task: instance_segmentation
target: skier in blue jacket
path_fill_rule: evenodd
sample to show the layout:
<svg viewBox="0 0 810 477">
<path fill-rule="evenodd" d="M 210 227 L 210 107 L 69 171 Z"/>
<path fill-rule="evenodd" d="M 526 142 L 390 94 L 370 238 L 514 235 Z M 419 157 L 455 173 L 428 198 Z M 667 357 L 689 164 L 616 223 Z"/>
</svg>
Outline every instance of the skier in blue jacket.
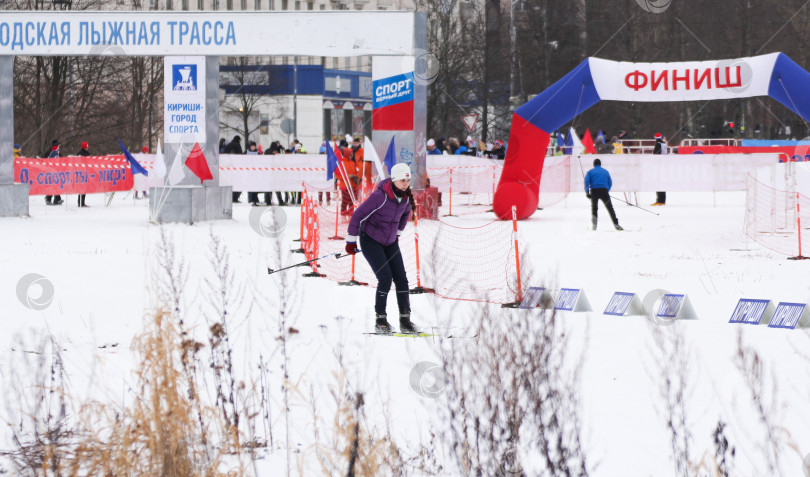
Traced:
<svg viewBox="0 0 810 477">
<path fill-rule="evenodd" d="M 607 209 L 616 230 L 623 230 L 614 211 L 609 193 L 612 186 L 612 180 L 608 171 L 601 167 L 601 160 L 597 158 L 593 163 L 593 167 L 585 176 L 584 182 L 586 197 L 591 200 L 592 222 L 592 229 L 596 231 L 597 223 L 598 201 L 601 200 Z"/>
<path fill-rule="evenodd" d="M 392 281 L 395 285 L 399 314 L 400 329 L 402 333 L 418 333 L 417 326 L 410 321 L 409 288 L 404 264 L 398 243 L 398 237 L 406 227 L 410 214 L 416 208 L 410 188 L 410 169 L 407 164 L 399 163 L 391 168 L 390 177 L 377 184 L 376 189 L 353 213 L 348 228 L 347 242 L 345 248 L 346 252 L 353 255 L 358 251 L 357 242 L 359 237 L 362 252 L 378 279 L 375 304 L 376 322 L 375 328 L 378 333 L 391 333 L 392 329 L 386 318 L 386 304 Z"/>
</svg>

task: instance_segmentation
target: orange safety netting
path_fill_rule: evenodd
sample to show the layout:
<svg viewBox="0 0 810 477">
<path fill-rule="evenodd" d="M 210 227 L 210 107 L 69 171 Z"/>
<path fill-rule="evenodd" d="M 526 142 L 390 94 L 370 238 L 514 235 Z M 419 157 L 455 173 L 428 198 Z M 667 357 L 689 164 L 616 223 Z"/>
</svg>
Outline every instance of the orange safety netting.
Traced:
<svg viewBox="0 0 810 477">
<path fill-rule="evenodd" d="M 513 230 L 513 223 L 506 221 L 495 221 L 475 227 L 462 227 L 451 225 L 440 220 L 422 220 L 417 222 L 411 221 L 398 239 L 411 289 L 420 286 L 445 298 L 497 303 L 511 303 L 518 299 L 517 272 Z M 304 245 L 307 250 L 307 258 L 343 251 L 350 217 L 336 212 L 334 205 L 328 208 L 321 206 L 310 196 L 307 201 Z M 354 281 L 376 287 L 376 277 L 361 253 L 353 257 L 317 261 L 317 271 L 332 280 L 343 282 Z M 417 265 L 417 239 L 418 243 L 419 260 Z"/>
<path fill-rule="evenodd" d="M 754 241 L 766 248 L 781 254 L 792 256 L 800 256 L 810 250 L 810 200 L 805 196 L 794 191 L 776 189 L 760 182 L 749 175 L 747 179 L 746 190 L 745 234 Z"/>
</svg>

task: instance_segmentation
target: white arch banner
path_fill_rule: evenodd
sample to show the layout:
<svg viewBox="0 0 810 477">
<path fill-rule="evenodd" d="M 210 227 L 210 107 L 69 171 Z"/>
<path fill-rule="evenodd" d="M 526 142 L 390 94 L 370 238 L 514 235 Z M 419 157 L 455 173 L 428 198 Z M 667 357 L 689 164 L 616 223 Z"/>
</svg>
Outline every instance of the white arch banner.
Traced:
<svg viewBox="0 0 810 477">
<path fill-rule="evenodd" d="M 779 52 L 753 57 L 721 60 L 662 63 L 637 63 L 613 61 L 597 58 L 589 58 L 589 65 L 595 88 L 601 100 L 656 102 L 727 99 L 758 96 L 767 96 L 772 82 L 772 74 Z"/>
<path fill-rule="evenodd" d="M 122 12 L 105 11 L 91 12 L 61 11 L 57 12 L 5 11 L 0 16 L 0 55 L 65 56 L 98 56 L 102 55 L 125 56 L 248 56 L 281 55 L 342 57 L 372 55 L 413 55 L 415 47 L 414 33 L 415 13 L 391 11 L 332 11 L 302 12 L 246 11 L 238 12 L 204 11 L 148 12 L 144 11 Z"/>
</svg>

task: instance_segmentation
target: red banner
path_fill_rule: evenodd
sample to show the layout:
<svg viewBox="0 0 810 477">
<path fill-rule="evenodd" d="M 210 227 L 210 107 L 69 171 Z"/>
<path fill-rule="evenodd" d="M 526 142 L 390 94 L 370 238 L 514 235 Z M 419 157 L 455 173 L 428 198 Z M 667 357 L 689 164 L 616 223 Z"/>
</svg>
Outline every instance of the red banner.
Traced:
<svg viewBox="0 0 810 477">
<path fill-rule="evenodd" d="M 44 195 L 83 194 L 130 190 L 133 186 L 133 176 L 128 162 L 122 154 L 112 156 L 73 156 L 54 158 L 15 158 L 14 178 L 16 183 L 29 183 L 29 195 Z"/>
</svg>

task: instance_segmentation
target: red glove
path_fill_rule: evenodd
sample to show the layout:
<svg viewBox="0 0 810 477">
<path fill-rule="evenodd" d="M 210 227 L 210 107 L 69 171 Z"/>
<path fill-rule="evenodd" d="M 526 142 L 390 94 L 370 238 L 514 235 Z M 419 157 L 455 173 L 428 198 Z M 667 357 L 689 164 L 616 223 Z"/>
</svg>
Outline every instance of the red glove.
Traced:
<svg viewBox="0 0 810 477">
<path fill-rule="evenodd" d="M 350 255 L 355 255 L 357 252 L 357 244 L 354 242 L 347 242 L 345 248 L 346 253 Z"/>
</svg>

